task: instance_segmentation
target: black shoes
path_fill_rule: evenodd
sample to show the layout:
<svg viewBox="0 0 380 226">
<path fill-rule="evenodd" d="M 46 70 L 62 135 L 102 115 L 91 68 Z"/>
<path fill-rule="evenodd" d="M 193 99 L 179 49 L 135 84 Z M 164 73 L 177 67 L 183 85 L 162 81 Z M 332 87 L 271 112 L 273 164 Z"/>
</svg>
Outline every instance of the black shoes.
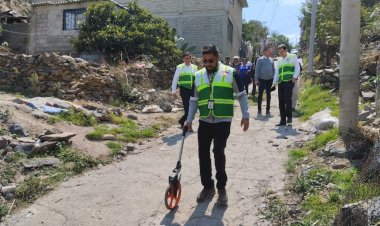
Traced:
<svg viewBox="0 0 380 226">
<path fill-rule="evenodd" d="M 198 194 L 197 201 L 199 203 L 203 202 L 211 198 L 215 195 L 216 191 L 215 193 L 215 189 L 214 187 L 210 189 L 205 189 L 205 188 Z"/>
<path fill-rule="evenodd" d="M 290 124 L 292 123 L 292 118 L 288 118 L 287 123 Z"/>
<path fill-rule="evenodd" d="M 266 110 L 266 115 L 270 115 L 270 110 Z"/>
<path fill-rule="evenodd" d="M 258 115 L 262 115 L 262 111 L 260 110 L 258 110 Z"/>
<path fill-rule="evenodd" d="M 219 189 L 218 191 L 218 195 L 217 204 L 220 206 L 227 206 L 228 201 L 228 197 L 225 189 Z"/>
<path fill-rule="evenodd" d="M 287 123 L 282 121 L 278 124 L 275 125 L 277 126 L 285 126 L 286 124 Z"/>
</svg>

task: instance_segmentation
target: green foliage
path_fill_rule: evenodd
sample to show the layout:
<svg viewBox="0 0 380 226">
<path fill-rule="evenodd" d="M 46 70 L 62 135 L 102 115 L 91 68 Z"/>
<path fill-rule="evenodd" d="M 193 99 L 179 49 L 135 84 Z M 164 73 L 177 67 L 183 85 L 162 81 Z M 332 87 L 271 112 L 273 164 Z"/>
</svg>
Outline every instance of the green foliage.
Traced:
<svg viewBox="0 0 380 226">
<path fill-rule="evenodd" d="M 30 84 L 29 91 L 30 92 L 32 93 L 30 94 L 37 95 L 39 92 L 39 79 L 38 74 L 34 72 L 29 78 L 28 76 L 28 80 Z"/>
<path fill-rule="evenodd" d="M 85 155 L 68 147 L 61 147 L 55 152 L 55 156 L 65 163 L 70 163 L 74 164 L 72 169 L 75 174 L 79 174 L 86 170 L 86 169 L 96 167 L 97 165 L 102 163 L 101 161 L 94 158 L 90 156 Z"/>
<path fill-rule="evenodd" d="M 17 169 L 16 166 L 15 166 L 11 164 L 7 164 L 4 168 L 0 173 L 0 177 L 1 179 L 5 179 L 6 181 L 11 182 L 13 181 L 17 173 Z"/>
<path fill-rule="evenodd" d="M 151 55 L 156 58 L 161 59 L 178 59 L 181 51 L 175 47 L 174 36 L 174 31 L 164 19 L 154 16 L 147 10 L 139 7 L 136 3 L 132 2 L 127 4 L 125 9 L 116 9 L 116 6 L 110 2 L 102 2 L 90 5 L 85 14 L 85 18 L 83 23 L 80 27 L 79 36 L 72 41 L 78 52 L 93 52 L 99 51 L 106 55 L 107 59 L 111 62 L 126 60 L 142 55 Z"/>
<path fill-rule="evenodd" d="M 286 45 L 289 52 L 290 52 L 290 51 L 293 47 L 291 43 L 290 42 L 289 38 L 287 36 L 280 34 L 276 33 L 278 32 L 273 32 L 275 33 L 272 33 L 271 38 L 272 42 L 276 43 L 278 45 L 282 44 Z"/>
<path fill-rule="evenodd" d="M 110 128 L 104 125 L 95 127 L 94 131 L 86 135 L 87 139 L 92 140 L 101 140 L 105 134 L 111 134 L 115 135 L 118 141 L 129 142 L 136 142 L 137 139 L 142 138 L 148 138 L 156 136 L 157 130 L 157 126 L 154 126 L 142 129 L 138 127 L 138 125 L 133 121 L 124 117 L 114 116 L 116 115 L 111 115 L 111 119 L 113 123 L 114 123 L 120 126 L 116 128 Z"/>
<path fill-rule="evenodd" d="M 338 128 L 335 128 L 335 127 L 324 133 L 319 134 L 315 139 L 308 144 L 310 150 L 312 151 L 317 150 L 323 147 L 328 143 L 335 140 L 339 137 L 339 132 Z"/>
<path fill-rule="evenodd" d="M 189 46 L 189 42 L 184 39 L 185 38 L 180 37 L 180 35 L 176 35 L 175 37 L 175 41 L 176 47 L 180 49 L 183 53 L 188 52 L 193 53 L 193 51 L 198 47 L 194 46 Z"/>
<path fill-rule="evenodd" d="M 8 208 L 6 204 L 0 204 L 0 221 L 6 216 L 8 212 Z"/>
<path fill-rule="evenodd" d="M 300 95 L 300 104 L 299 111 L 301 115 L 301 120 L 308 120 L 310 116 L 327 108 L 332 109 L 332 116 L 338 116 L 339 112 L 339 105 L 338 98 L 328 90 L 324 89 L 317 85 L 311 85 L 310 83 L 306 83 L 305 86 Z"/>
<path fill-rule="evenodd" d="M 0 123 L 7 123 L 12 116 L 11 111 L 10 113 L 9 109 L 5 109 L 7 110 L 2 111 L 4 110 L 0 110 Z"/>
<path fill-rule="evenodd" d="M 242 37 L 243 41 L 251 43 L 253 47 L 253 51 L 256 55 L 260 54 L 260 50 L 262 39 L 266 38 L 268 34 L 269 30 L 267 26 L 266 26 L 260 21 L 255 20 L 251 20 L 249 21 L 243 21 L 242 30 Z"/>
<path fill-rule="evenodd" d="M 27 155 L 25 153 L 17 152 L 12 152 L 8 154 L 7 155 L 5 159 L 6 162 L 9 163 L 17 163 L 19 160 L 27 158 Z"/>
<path fill-rule="evenodd" d="M 49 118 L 49 123 L 53 124 L 60 121 L 65 121 L 70 122 L 76 125 L 81 126 L 93 126 L 97 124 L 97 120 L 95 116 L 93 115 L 87 115 L 82 111 L 77 112 L 73 110 L 69 110 L 69 111 L 60 113 L 56 116 L 52 117 Z"/>
<path fill-rule="evenodd" d="M 317 63 L 325 65 L 329 65 L 334 57 L 336 52 L 339 52 L 340 42 L 341 22 L 341 0 L 322 0 L 324 1 L 319 1 L 317 14 L 316 31 L 316 39 L 315 54 L 320 56 Z M 378 1 L 374 0 L 369 0 L 367 1 L 362 1 L 361 19 L 362 37 L 362 41 L 368 42 L 376 39 L 380 39 L 380 10 Z M 310 0 L 308 0 L 303 3 L 301 10 L 301 36 L 300 45 L 302 49 L 307 49 L 310 35 L 310 24 L 312 7 Z"/>
<path fill-rule="evenodd" d="M 122 147 L 119 143 L 111 141 L 112 142 L 108 142 L 107 145 L 108 148 L 111 149 L 112 156 L 115 156 L 121 151 Z"/>
<path fill-rule="evenodd" d="M 21 184 L 16 187 L 15 195 L 16 199 L 18 199 L 22 201 L 28 202 L 32 201 L 36 199 L 43 194 L 45 189 L 46 189 L 47 184 L 44 183 L 43 180 L 33 175 L 25 179 Z"/>
</svg>

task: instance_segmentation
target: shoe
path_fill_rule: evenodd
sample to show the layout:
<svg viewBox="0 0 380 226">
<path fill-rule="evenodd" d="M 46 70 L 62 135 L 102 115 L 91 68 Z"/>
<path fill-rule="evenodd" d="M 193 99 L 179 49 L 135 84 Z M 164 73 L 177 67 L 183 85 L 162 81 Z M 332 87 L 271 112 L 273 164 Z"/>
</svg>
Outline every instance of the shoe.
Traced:
<svg viewBox="0 0 380 226">
<path fill-rule="evenodd" d="M 258 110 L 258 115 L 262 115 L 262 111 L 260 110 Z"/>
<path fill-rule="evenodd" d="M 218 195 L 217 204 L 222 206 L 226 206 L 228 202 L 228 197 L 225 189 L 218 189 Z"/>
<path fill-rule="evenodd" d="M 292 118 L 288 118 L 287 123 L 290 124 L 292 123 Z"/>
<path fill-rule="evenodd" d="M 210 189 L 205 189 L 205 188 L 198 194 L 197 198 L 197 202 L 200 203 L 206 201 L 208 199 L 212 198 L 214 196 L 216 192 L 215 193 L 215 189 L 214 187 Z"/>
<path fill-rule="evenodd" d="M 282 121 L 278 124 L 275 125 L 277 126 L 285 126 L 286 124 L 287 123 Z"/>
<path fill-rule="evenodd" d="M 266 110 L 266 115 L 270 115 L 270 110 Z"/>
</svg>

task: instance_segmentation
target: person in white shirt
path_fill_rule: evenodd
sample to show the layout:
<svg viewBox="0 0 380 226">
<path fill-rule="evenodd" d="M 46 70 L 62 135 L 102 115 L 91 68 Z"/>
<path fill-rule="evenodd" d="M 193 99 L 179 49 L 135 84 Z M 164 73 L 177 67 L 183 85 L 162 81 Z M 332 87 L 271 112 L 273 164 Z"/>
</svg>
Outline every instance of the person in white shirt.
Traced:
<svg viewBox="0 0 380 226">
<path fill-rule="evenodd" d="M 278 53 L 282 59 L 278 61 L 276 73 L 274 77 L 273 86 L 276 86 L 278 83 L 278 90 L 279 106 L 281 119 L 280 123 L 275 126 L 283 126 L 287 123 L 292 123 L 292 94 L 294 85 L 298 78 L 300 71 L 300 65 L 296 55 L 288 53 L 286 45 L 282 45 L 278 46 Z"/>
<path fill-rule="evenodd" d="M 294 85 L 292 96 L 292 111 L 296 111 L 297 104 L 298 100 L 299 86 L 299 81 L 298 78 Z M 302 72 L 303 62 L 301 57 L 299 56 L 298 55 L 298 60 L 300 68 L 300 73 Z"/>
<path fill-rule="evenodd" d="M 191 64 L 191 57 L 192 59 L 191 53 L 187 52 L 183 54 L 183 64 L 178 65 L 176 69 L 172 83 L 172 92 L 174 97 L 177 98 L 177 87 L 179 87 L 181 99 L 182 99 L 184 109 L 185 113 L 178 122 L 181 126 L 182 129 L 188 116 L 190 98 L 193 94 L 194 90 L 194 82 L 195 74 L 198 70 L 198 66 Z M 193 132 L 192 128 L 188 128 L 188 132 Z"/>
</svg>

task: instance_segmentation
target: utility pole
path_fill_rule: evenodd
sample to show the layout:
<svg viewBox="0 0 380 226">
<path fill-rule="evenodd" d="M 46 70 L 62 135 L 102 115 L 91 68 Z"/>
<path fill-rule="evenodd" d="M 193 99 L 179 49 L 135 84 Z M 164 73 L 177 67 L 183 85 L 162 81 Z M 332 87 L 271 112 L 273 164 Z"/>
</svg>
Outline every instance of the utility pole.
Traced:
<svg viewBox="0 0 380 226">
<path fill-rule="evenodd" d="M 360 12 L 361 4 L 360 0 L 344 0 L 342 3 L 341 30 L 341 46 L 340 44 L 341 59 L 340 63 L 341 67 L 339 79 L 340 86 L 339 95 L 340 95 L 339 102 L 339 108 L 340 112 L 339 121 L 339 125 L 340 133 L 344 135 L 358 130 L 358 104 L 360 88 L 359 83 L 360 48 Z"/>
<path fill-rule="evenodd" d="M 308 70 L 307 72 L 308 76 L 311 76 L 313 72 L 314 59 L 314 55 L 315 37 L 316 20 L 316 16 L 317 6 L 318 0 L 312 0 L 312 6 L 311 23 L 310 36 L 309 43 L 309 47 L 308 66 Z"/>
</svg>

